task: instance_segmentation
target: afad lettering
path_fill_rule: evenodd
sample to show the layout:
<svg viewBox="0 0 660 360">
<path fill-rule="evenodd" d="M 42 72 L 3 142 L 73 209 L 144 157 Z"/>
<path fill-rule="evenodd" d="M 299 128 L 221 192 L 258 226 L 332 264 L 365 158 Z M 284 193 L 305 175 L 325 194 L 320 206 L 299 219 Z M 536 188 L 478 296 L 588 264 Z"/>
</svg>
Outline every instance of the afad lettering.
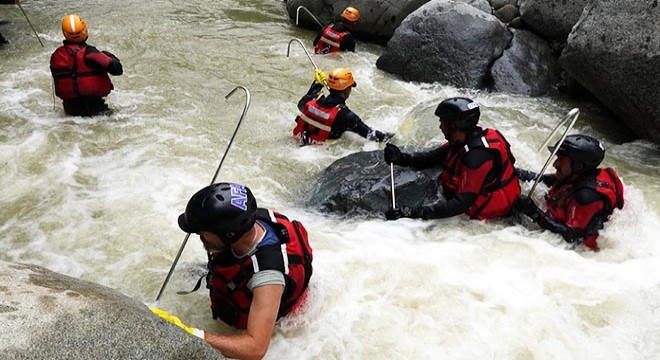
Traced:
<svg viewBox="0 0 660 360">
<path fill-rule="evenodd" d="M 247 209 L 247 194 L 244 186 L 243 185 L 231 183 L 230 185 L 231 201 L 231 205 L 232 205 L 244 211 L 248 210 Z"/>
</svg>

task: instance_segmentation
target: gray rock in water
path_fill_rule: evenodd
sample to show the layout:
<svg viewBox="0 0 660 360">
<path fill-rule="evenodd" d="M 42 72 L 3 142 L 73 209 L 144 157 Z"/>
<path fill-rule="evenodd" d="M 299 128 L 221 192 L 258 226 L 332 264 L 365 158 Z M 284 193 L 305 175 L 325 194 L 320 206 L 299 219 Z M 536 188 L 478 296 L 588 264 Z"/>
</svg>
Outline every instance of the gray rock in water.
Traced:
<svg viewBox="0 0 660 360">
<path fill-rule="evenodd" d="M 433 0 L 409 15 L 396 30 L 382 55 L 377 61 L 377 68 L 399 75 L 405 80 L 414 81 L 448 83 L 458 87 L 477 88 L 484 88 L 492 62 L 500 56 L 512 37 L 505 25 L 494 16 L 465 3 L 451 0 Z"/>
<path fill-rule="evenodd" d="M 320 211 L 351 215 L 365 215 L 373 217 L 381 217 L 383 212 L 391 207 L 390 166 L 383 161 L 383 151 L 371 151 L 354 153 L 336 161 L 324 170 L 307 201 L 307 205 Z M 401 167 L 395 165 L 395 191 L 397 207 L 427 205 L 442 200 L 438 187 L 438 178 L 441 168 L 420 171 Z"/>
<path fill-rule="evenodd" d="M 505 50 L 503 56 L 495 61 L 491 70 L 494 83 L 494 89 L 498 91 L 531 96 L 540 96 L 552 92 L 560 79 L 561 67 L 552 54 L 552 51 L 546 41 L 526 30 L 510 29 L 514 36 L 510 47 Z"/>
<path fill-rule="evenodd" d="M 563 41 L 571 31 L 572 28 L 579 18 L 584 8 L 588 3 L 594 1 L 586 0 L 520 0 L 520 11 L 522 20 L 540 36 L 548 40 L 555 39 Z"/>
<path fill-rule="evenodd" d="M 147 306 L 118 292 L 100 285 L 59 274 L 38 266 L 4 262 L 0 262 L 0 356 L 4 359 L 65 359 L 69 360 L 112 359 L 160 360 L 165 359 L 224 359 L 221 355 L 202 340 L 163 320 L 153 314 Z"/>
<path fill-rule="evenodd" d="M 619 0 L 601 0 L 592 2 L 588 5 L 568 38 L 566 46 L 560 58 L 560 62 L 566 71 L 619 117 L 639 136 L 660 144 L 660 108 L 658 94 L 660 87 L 660 4 L 656 1 Z"/>
</svg>

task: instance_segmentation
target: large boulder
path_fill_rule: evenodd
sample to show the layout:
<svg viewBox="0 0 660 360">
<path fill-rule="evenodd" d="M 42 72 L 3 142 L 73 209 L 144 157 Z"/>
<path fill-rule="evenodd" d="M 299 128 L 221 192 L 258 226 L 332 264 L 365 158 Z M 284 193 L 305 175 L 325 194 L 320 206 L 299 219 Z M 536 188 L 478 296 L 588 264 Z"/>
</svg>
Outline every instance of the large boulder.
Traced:
<svg viewBox="0 0 660 360">
<path fill-rule="evenodd" d="M 523 30 L 510 29 L 513 34 L 513 38 L 509 47 L 505 49 L 503 55 L 495 61 L 491 69 L 491 73 L 494 83 L 493 88 L 497 91 L 532 96 L 539 96 L 547 94 L 554 90 L 560 79 L 561 68 L 547 42 L 529 31 Z"/>
<path fill-rule="evenodd" d="M 299 6 L 303 6 L 307 9 L 319 20 L 326 25 L 334 21 L 339 14 L 348 6 L 356 7 L 360 13 L 360 20 L 357 25 L 354 33 L 358 37 L 371 39 L 375 41 L 386 42 L 392 35 L 401 22 L 406 16 L 430 0 L 365 0 L 358 3 L 347 0 L 329 1 L 319 0 L 288 0 L 286 8 L 290 18 L 295 22 Z M 299 12 L 299 25 L 312 29 L 320 30 L 318 24 L 306 14 L 302 8 Z"/>
<path fill-rule="evenodd" d="M 579 18 L 585 6 L 591 0 L 520 0 L 519 5 L 519 10 L 523 21 L 540 36 L 547 40 L 557 40 L 562 41 L 566 39 L 572 28 Z"/>
<path fill-rule="evenodd" d="M 106 287 L 59 274 L 38 266 L 4 262 L 0 262 L 0 353 L 3 359 L 19 360 L 48 359 L 88 360 L 93 359 L 138 359 L 142 360 L 179 359 L 223 359 L 221 355 L 202 340 L 157 317 L 143 304 Z"/>
<path fill-rule="evenodd" d="M 660 88 L 660 22 L 660 5 L 658 1 L 622 0 L 600 0 L 590 2 L 568 38 L 566 46 L 560 58 L 560 63 L 566 71 L 619 117 L 639 136 L 660 143 L 660 109 L 658 93 Z"/>
<path fill-rule="evenodd" d="M 379 217 L 392 205 L 391 192 L 390 166 L 384 162 L 382 151 L 359 152 L 349 155 L 336 161 L 324 170 L 311 192 L 306 205 L 320 211 L 351 215 L 364 215 L 372 217 Z M 396 206 L 418 206 L 432 204 L 442 199 L 437 184 L 437 180 L 441 169 L 416 170 L 394 166 Z"/>
<path fill-rule="evenodd" d="M 458 87 L 473 88 L 486 88 L 491 63 L 500 56 L 512 37 L 506 26 L 494 16 L 465 3 L 452 0 L 433 0 L 410 14 L 396 30 L 382 55 L 377 61 L 376 66 L 385 71 L 399 75 L 405 80 L 427 82 L 444 82 Z"/>
</svg>

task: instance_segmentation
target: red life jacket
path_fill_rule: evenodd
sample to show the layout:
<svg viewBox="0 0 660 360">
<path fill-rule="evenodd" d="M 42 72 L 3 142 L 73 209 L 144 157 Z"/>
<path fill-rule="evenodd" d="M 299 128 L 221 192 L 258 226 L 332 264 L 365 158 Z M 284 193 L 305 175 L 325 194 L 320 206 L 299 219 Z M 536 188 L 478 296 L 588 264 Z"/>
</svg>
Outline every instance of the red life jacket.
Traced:
<svg viewBox="0 0 660 360">
<path fill-rule="evenodd" d="M 83 96 L 93 96 L 104 97 L 108 95 L 113 88 L 113 86 L 107 72 L 94 69 L 88 66 L 84 60 L 88 47 L 83 44 L 65 44 L 57 49 L 51 56 L 50 67 L 55 86 L 55 92 L 58 97 L 65 100 L 77 98 Z"/>
<path fill-rule="evenodd" d="M 331 132 L 333 124 L 342 106 L 340 105 L 329 108 L 325 108 L 319 105 L 317 99 L 313 99 L 306 103 L 301 114 L 296 119 L 296 125 L 293 131 L 293 137 L 305 144 L 317 144 L 324 143 L 328 138 Z"/>
<path fill-rule="evenodd" d="M 259 209 L 257 213 L 257 219 L 266 222 L 276 230 L 280 243 L 259 248 L 255 254 L 236 261 L 228 250 L 210 257 L 208 265 L 207 286 L 210 290 L 211 305 L 214 319 L 220 318 L 223 322 L 240 329 L 246 328 L 253 293 L 247 289 L 247 284 L 256 271 L 271 270 L 277 270 L 283 272 L 285 279 L 285 286 L 278 314 L 278 319 L 290 313 L 302 303 L 310 279 L 312 275 L 312 250 L 309 244 L 307 232 L 303 225 L 296 221 L 291 221 L 285 216 L 279 213 L 264 209 Z"/>
<path fill-rule="evenodd" d="M 463 157 L 471 150 L 477 148 L 487 148 L 495 153 L 493 169 L 485 179 L 477 198 L 465 214 L 474 219 L 490 219 L 505 216 L 510 213 L 517 198 L 521 191 L 514 167 L 515 159 L 511 153 L 509 144 L 499 131 L 492 129 L 486 129 L 482 136 L 468 138 L 464 147 L 457 149 L 450 147 L 445 168 L 441 174 L 440 179 L 446 197 L 452 197 L 459 188 L 461 171 L 463 166 Z M 448 142 L 442 146 L 449 146 Z"/>
<path fill-rule="evenodd" d="M 341 51 L 341 43 L 343 39 L 347 34 L 347 32 L 340 32 L 333 30 L 334 24 L 330 24 L 323 29 L 320 37 L 315 47 L 314 52 L 316 54 L 328 54 L 337 52 Z"/>
<path fill-rule="evenodd" d="M 570 201 L 578 190 L 586 188 L 594 190 L 602 197 L 604 204 L 602 209 L 592 214 L 580 214 L 589 218 L 583 218 L 577 219 L 585 226 L 580 230 L 584 230 L 589 235 L 581 242 L 585 245 L 593 249 L 597 249 L 597 230 L 602 226 L 601 222 L 594 221 L 596 217 L 600 217 L 605 220 L 610 216 L 615 208 L 622 209 L 624 202 L 624 190 L 622 182 L 613 168 L 606 168 L 604 169 L 598 169 L 595 179 L 591 178 L 586 181 L 579 181 L 575 183 L 568 183 L 561 186 L 552 186 L 546 196 L 547 208 L 547 215 L 554 219 L 570 226 L 575 224 L 568 224 L 569 218 L 568 210 Z M 599 227 L 594 230 L 590 227 Z"/>
</svg>

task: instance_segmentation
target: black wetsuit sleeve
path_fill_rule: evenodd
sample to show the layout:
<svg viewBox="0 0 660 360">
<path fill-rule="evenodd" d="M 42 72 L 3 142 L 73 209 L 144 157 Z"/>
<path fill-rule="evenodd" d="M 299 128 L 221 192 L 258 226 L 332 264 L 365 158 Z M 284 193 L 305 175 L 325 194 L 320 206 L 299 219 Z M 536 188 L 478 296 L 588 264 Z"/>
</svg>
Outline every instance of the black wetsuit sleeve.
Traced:
<svg viewBox="0 0 660 360">
<path fill-rule="evenodd" d="M 541 210 L 537 208 L 535 213 L 529 217 L 542 228 L 558 234 L 562 236 L 567 242 L 572 243 L 577 241 L 581 241 L 586 235 L 585 231 L 583 230 L 569 227 L 565 224 L 558 221 L 550 217 L 545 213 Z"/>
<path fill-rule="evenodd" d="M 520 181 L 531 181 L 535 179 L 538 175 L 537 173 L 519 168 L 515 168 L 515 172 L 518 177 Z M 550 186 L 556 181 L 556 176 L 553 174 L 545 174 L 541 177 L 540 181 L 544 183 L 545 185 Z"/>
<path fill-rule="evenodd" d="M 334 139 L 338 138 L 346 131 L 354 132 L 364 138 L 371 140 L 370 135 L 374 132 L 370 127 L 363 122 L 359 116 L 347 108 L 343 108 L 337 115 L 332 127 L 330 138 Z"/>
<path fill-rule="evenodd" d="M 298 109 L 302 112 L 306 103 L 312 100 L 317 97 L 322 90 L 324 85 L 318 84 L 315 80 L 310 87 L 307 93 L 299 100 L 298 105 Z"/>
<path fill-rule="evenodd" d="M 451 217 L 465 213 L 477 198 L 478 194 L 470 193 L 460 193 L 455 195 L 452 199 L 431 205 L 412 208 L 410 218 L 435 219 Z"/>
<path fill-rule="evenodd" d="M 348 33 L 343 37 L 343 38 L 341 42 L 340 47 L 341 50 L 355 52 L 356 42 L 352 34 Z"/>
<path fill-rule="evenodd" d="M 417 169 L 423 169 L 435 167 L 445 164 L 449 149 L 450 148 L 444 146 L 429 151 L 425 151 L 417 152 L 409 154 L 410 156 L 408 164 L 405 166 L 411 167 Z"/>
</svg>

